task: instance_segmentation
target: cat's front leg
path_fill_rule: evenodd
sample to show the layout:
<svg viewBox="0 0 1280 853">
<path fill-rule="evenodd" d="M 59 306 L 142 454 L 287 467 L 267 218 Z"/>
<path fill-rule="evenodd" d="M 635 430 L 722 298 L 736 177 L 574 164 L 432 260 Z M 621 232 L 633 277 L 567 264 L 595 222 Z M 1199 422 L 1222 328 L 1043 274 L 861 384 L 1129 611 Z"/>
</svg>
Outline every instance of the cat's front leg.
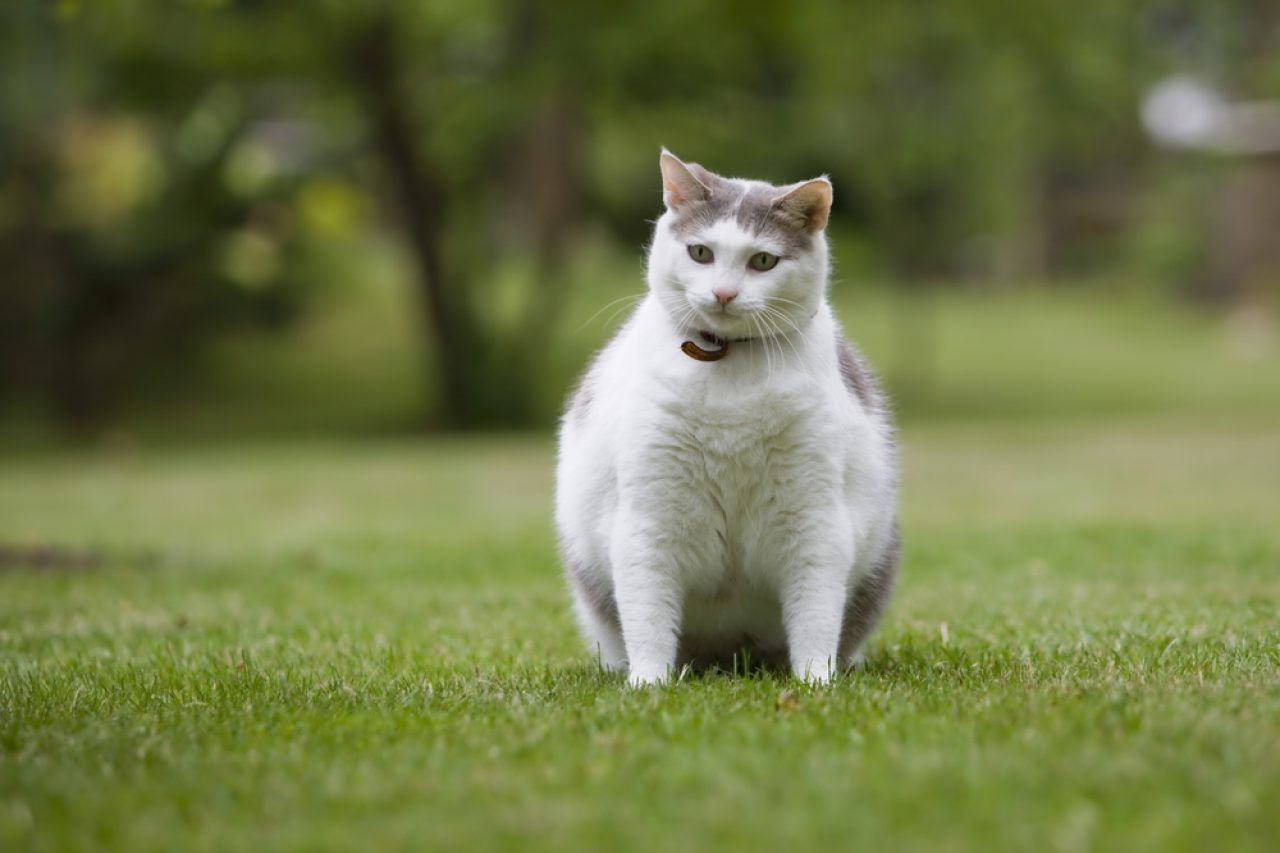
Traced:
<svg viewBox="0 0 1280 853">
<path fill-rule="evenodd" d="M 614 568 L 615 593 L 629 668 L 629 685 L 640 686 L 665 682 L 673 673 L 676 662 L 683 598 L 673 559 L 653 544 L 653 537 L 644 535 L 643 527 L 629 525 L 630 529 L 615 535 L 611 558 Z"/>
<path fill-rule="evenodd" d="M 795 677 L 814 683 L 826 683 L 836 673 L 849 570 L 853 556 L 841 553 L 842 549 L 822 549 L 798 553 L 786 572 L 781 589 L 783 623 L 787 638 L 791 668 Z"/>
</svg>

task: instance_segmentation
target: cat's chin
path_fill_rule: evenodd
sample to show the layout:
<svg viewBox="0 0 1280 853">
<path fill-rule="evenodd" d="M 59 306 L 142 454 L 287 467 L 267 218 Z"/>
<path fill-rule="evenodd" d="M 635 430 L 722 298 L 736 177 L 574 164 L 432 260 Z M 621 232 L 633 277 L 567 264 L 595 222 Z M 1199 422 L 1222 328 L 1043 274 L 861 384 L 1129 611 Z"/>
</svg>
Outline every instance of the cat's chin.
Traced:
<svg viewBox="0 0 1280 853">
<path fill-rule="evenodd" d="M 750 321 L 748 315 L 724 312 L 710 312 L 700 309 L 695 309 L 695 317 L 685 322 L 691 331 L 708 332 L 718 337 L 730 339 L 757 337 L 759 333 L 757 328 Z"/>
</svg>

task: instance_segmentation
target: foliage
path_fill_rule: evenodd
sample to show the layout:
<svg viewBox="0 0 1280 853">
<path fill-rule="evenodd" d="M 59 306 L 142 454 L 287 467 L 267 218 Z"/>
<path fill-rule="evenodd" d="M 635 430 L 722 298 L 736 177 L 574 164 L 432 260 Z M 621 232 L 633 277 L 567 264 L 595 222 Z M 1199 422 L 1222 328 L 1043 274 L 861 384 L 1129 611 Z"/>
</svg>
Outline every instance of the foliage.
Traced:
<svg viewBox="0 0 1280 853">
<path fill-rule="evenodd" d="M 867 246 L 866 264 L 908 283 L 944 275 L 1019 280 L 1119 262 L 1146 184 L 1164 180 L 1137 125 L 1137 103 L 1144 88 L 1168 71 L 1215 69 L 1243 96 L 1266 97 L 1278 80 L 1265 11 L 1257 3 L 1083 2 L 868 4 L 591 3 L 524 0 L 288 4 L 133 0 L 45 3 L 22 0 L 0 10 L 0 108 L 8 130 L 0 136 L 0 313 L 0 400 L 43 395 L 73 422 L 101 419 L 117 398 L 165 373 L 196 381 L 207 342 L 245 323 L 281 327 L 294 315 L 369 261 L 369 246 L 392 241 L 410 259 L 423 361 L 435 370 L 433 423 L 463 427 L 526 424 L 539 417 L 535 389 L 550 363 L 545 342 L 564 306 L 566 262 L 585 240 L 602 238 L 632 257 L 658 204 L 654 155 L 661 144 L 724 171 L 784 181 L 827 171 L 837 186 L 836 228 Z M 1177 241 L 1198 239 L 1192 217 L 1166 216 L 1173 228 L 1139 230 L 1140 245 L 1178 256 Z"/>
</svg>

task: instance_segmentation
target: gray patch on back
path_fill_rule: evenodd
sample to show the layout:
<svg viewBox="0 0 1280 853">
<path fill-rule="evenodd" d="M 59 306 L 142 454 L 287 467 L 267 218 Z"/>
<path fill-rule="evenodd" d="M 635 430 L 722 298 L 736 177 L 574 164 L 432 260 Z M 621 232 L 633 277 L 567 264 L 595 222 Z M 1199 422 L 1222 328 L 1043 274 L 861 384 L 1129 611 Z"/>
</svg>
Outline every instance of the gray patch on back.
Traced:
<svg viewBox="0 0 1280 853">
<path fill-rule="evenodd" d="M 570 559 L 566 548 L 561 546 L 562 561 L 565 565 L 567 578 L 581 593 L 586 604 L 602 622 L 621 631 L 620 620 L 612 583 L 598 571 L 591 571 L 585 566 L 579 564 Z"/>
<path fill-rule="evenodd" d="M 897 577 L 900 559 L 900 534 L 895 522 L 888 545 L 870 572 L 857 583 L 846 606 L 839 648 L 839 658 L 844 661 L 861 651 L 863 645 L 878 623 L 887 605 Z"/>
<path fill-rule="evenodd" d="M 860 403 L 865 409 L 878 412 L 884 409 L 883 396 L 868 364 L 857 349 L 837 334 L 836 345 L 839 369 L 846 388 Z"/>
</svg>

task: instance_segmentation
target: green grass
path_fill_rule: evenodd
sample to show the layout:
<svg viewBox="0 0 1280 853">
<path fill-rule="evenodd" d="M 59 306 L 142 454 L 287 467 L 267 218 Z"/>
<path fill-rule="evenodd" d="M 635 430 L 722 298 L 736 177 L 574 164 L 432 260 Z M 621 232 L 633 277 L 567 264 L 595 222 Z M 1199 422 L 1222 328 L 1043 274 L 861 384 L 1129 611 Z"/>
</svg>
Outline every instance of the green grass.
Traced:
<svg viewBox="0 0 1280 853">
<path fill-rule="evenodd" d="M 597 671 L 578 643 L 559 578 L 548 517 L 551 447 L 547 438 L 261 445 L 219 449 L 57 453 L 0 458 L 0 544 L 53 545 L 99 556 L 97 567 L 11 565 L 0 572 L 0 849 L 455 849 L 813 849 L 829 845 L 875 849 L 1273 849 L 1280 832 L 1280 439 L 1270 425 L 1114 420 L 1103 426 L 1020 424 L 908 428 L 905 435 L 905 566 L 899 593 L 863 671 L 821 690 L 773 676 L 692 678 L 672 687 L 637 693 Z"/>
</svg>

